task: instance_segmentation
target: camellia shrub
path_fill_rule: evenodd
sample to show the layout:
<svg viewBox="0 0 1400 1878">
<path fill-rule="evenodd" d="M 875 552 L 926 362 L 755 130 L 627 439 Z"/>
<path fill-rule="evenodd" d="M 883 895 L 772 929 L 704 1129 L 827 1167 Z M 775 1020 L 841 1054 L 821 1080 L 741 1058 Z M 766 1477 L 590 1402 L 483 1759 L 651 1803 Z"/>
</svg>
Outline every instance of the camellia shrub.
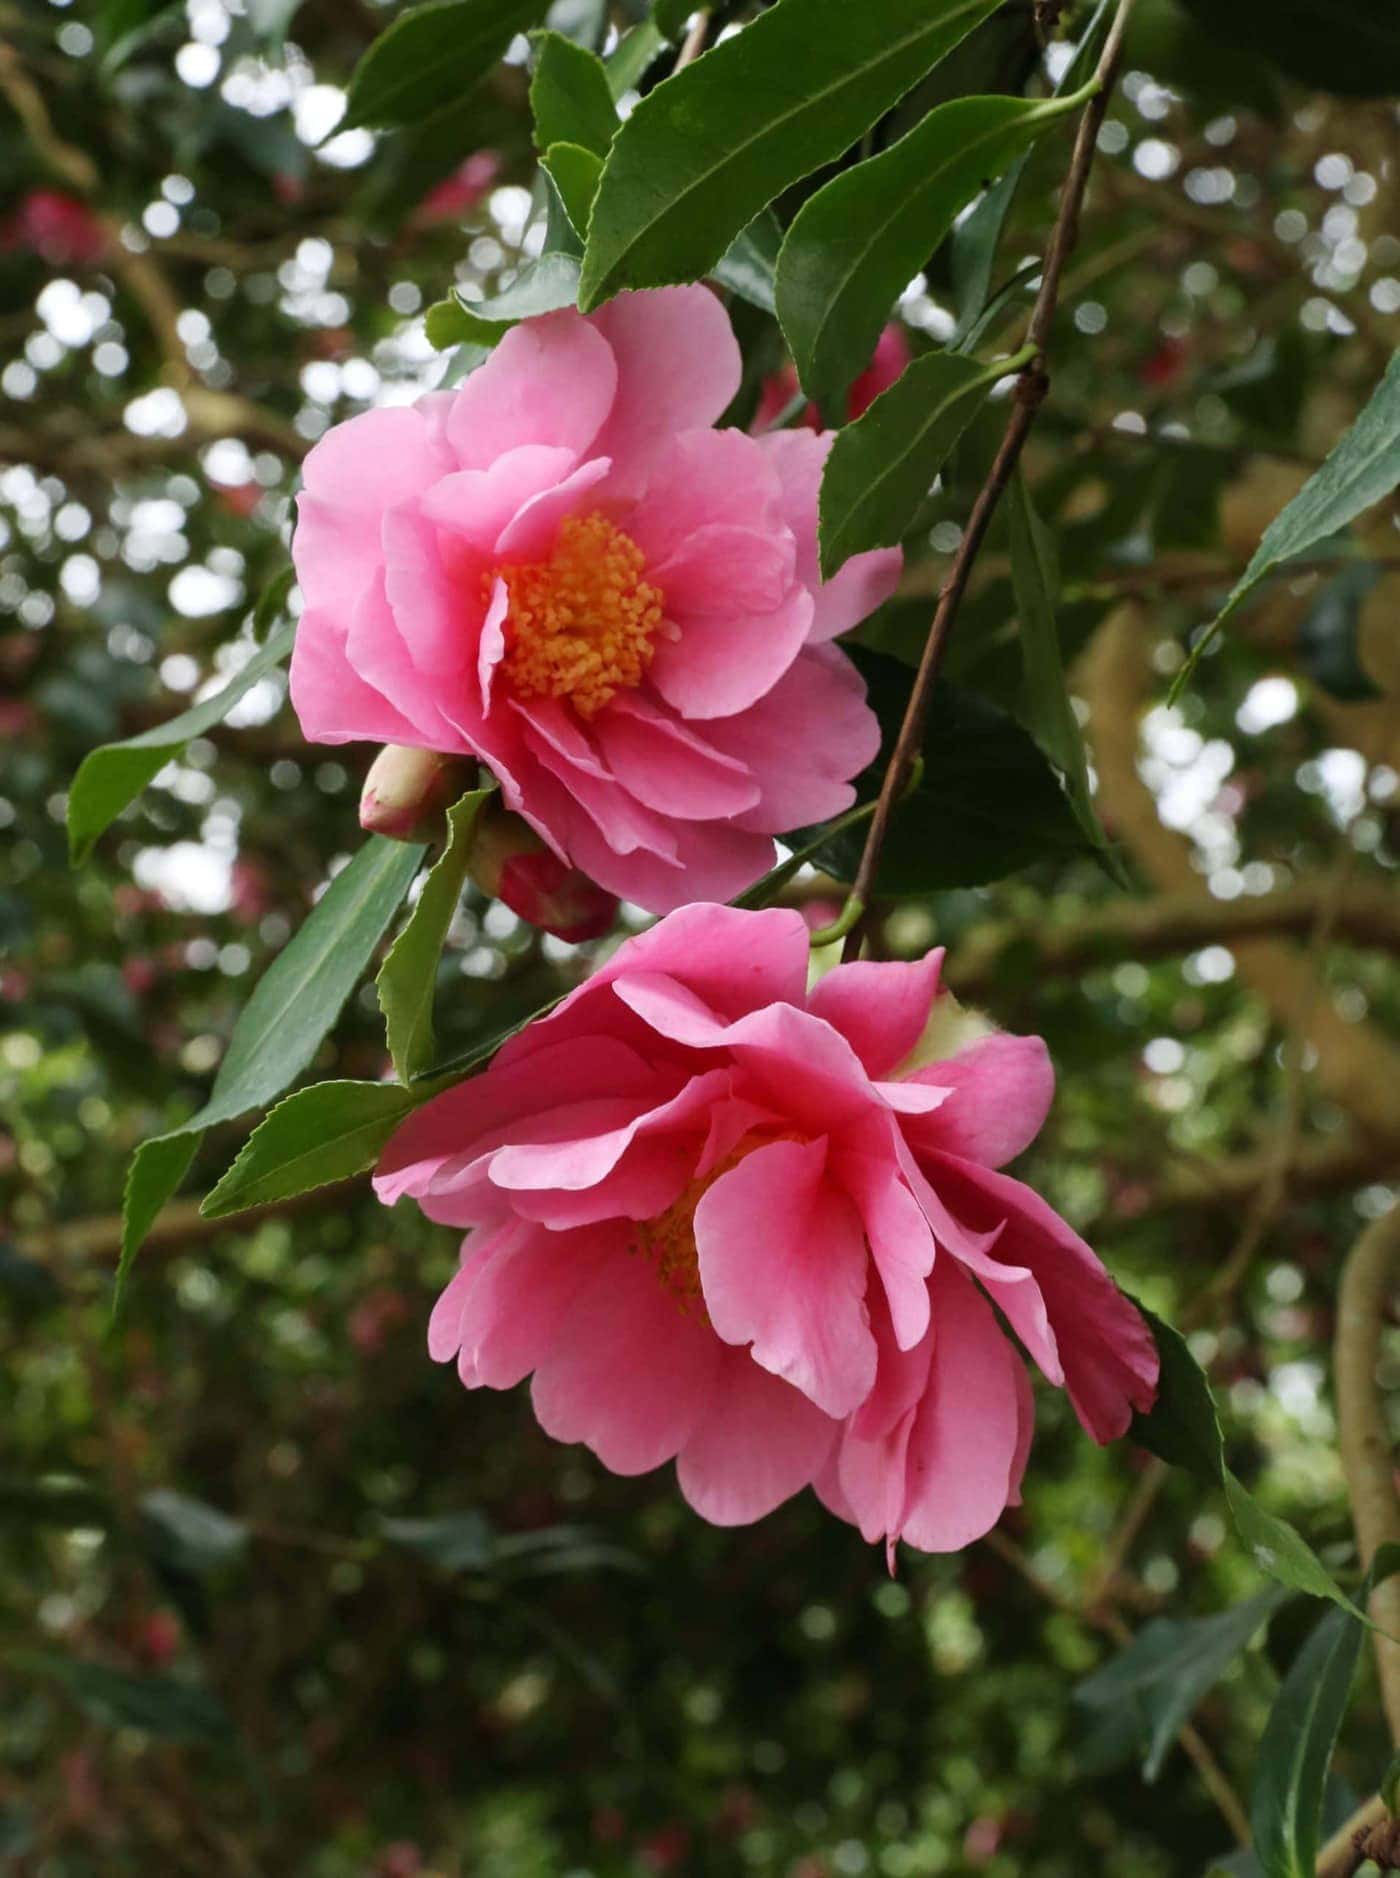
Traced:
<svg viewBox="0 0 1400 1878">
<path fill-rule="evenodd" d="M 1400 1518 L 1386 1397 L 1400 1236 L 1395 857 L 1400 32 L 1381 8 L 998 0 L 430 0 L 397 8 L 238 0 L 76 7 L 25 0 L 0 51 L 4 159 L 1 472 L 7 937 L 5 1292 L 14 1321 L 5 1613 L 21 1695 L 0 1754 L 0 1840 L 20 1871 L 590 1872 L 1351 1874 L 1400 1868 Z"/>
</svg>

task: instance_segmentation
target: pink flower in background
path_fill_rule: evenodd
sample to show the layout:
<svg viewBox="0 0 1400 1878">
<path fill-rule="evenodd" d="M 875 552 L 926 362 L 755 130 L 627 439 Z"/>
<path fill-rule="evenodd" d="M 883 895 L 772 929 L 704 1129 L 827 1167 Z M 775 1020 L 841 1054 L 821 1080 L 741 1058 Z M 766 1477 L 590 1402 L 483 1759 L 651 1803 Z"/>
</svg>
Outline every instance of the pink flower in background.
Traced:
<svg viewBox="0 0 1400 1878">
<path fill-rule="evenodd" d="M 0 248 L 28 250 L 54 267 L 87 267 L 99 265 L 106 255 L 109 246 L 108 235 L 99 217 L 81 200 L 48 187 L 29 191 L 0 227 Z"/>
<path fill-rule="evenodd" d="M 816 496 L 831 437 L 791 431 L 760 439 L 713 427 L 739 387 L 740 355 L 721 302 L 703 286 L 622 295 L 588 318 L 566 310 L 518 324 L 460 389 L 362 415 L 334 428 L 307 456 L 293 552 L 306 603 L 291 667 L 292 698 L 307 738 L 332 743 L 364 738 L 481 758 L 499 779 L 505 804 L 525 818 L 557 857 L 611 891 L 658 913 L 695 899 L 729 900 L 772 864 L 772 835 L 840 813 L 854 799 L 849 780 L 877 753 L 878 728 L 853 665 L 829 643 L 889 597 L 901 569 L 898 549 L 858 555 L 823 584 L 816 551 Z"/>
<path fill-rule="evenodd" d="M 473 210 L 494 187 L 501 173 L 502 163 L 498 151 L 485 149 L 474 153 L 454 171 L 430 190 L 417 205 L 412 220 L 419 226 L 448 221 L 459 221 Z"/>
<path fill-rule="evenodd" d="M 876 398 L 897 380 L 910 362 L 911 354 L 904 327 L 891 321 L 883 330 L 869 365 L 853 382 L 847 394 L 846 413 L 849 422 L 859 418 Z M 796 369 L 789 361 L 764 381 L 751 430 L 756 436 L 771 430 L 800 390 Z M 820 414 L 815 404 L 808 404 L 797 422 L 809 429 L 821 431 Z"/>
<path fill-rule="evenodd" d="M 390 1140 L 375 1180 L 381 1200 L 413 1195 L 431 1219 L 468 1230 L 460 1268 L 433 1310 L 428 1347 L 470 1386 L 510 1387 L 532 1373 L 535 1414 L 552 1437 L 585 1443 L 615 1472 L 635 1475 L 675 1458 L 682 1491 L 699 1514 L 721 1525 L 753 1521 L 808 1484 L 869 1538 L 949 1551 L 980 1537 L 1018 1497 L 1033 1425 L 1025 1362 L 998 1322 L 998 1310 L 1049 1381 L 1065 1387 L 1086 1430 L 1100 1442 L 1118 1436 L 1153 1397 L 1157 1362 L 1148 1328 L 1087 1247 L 1032 1190 L 996 1170 L 1036 1135 L 1051 1099 L 1052 1073 L 1040 1041 L 994 1034 L 946 1060 L 908 1070 L 938 994 L 938 961 L 839 965 L 807 992 L 808 931 L 799 913 L 692 905 L 628 942 L 552 1013 L 509 1040 L 484 1073 L 424 1105 Z"/>
</svg>

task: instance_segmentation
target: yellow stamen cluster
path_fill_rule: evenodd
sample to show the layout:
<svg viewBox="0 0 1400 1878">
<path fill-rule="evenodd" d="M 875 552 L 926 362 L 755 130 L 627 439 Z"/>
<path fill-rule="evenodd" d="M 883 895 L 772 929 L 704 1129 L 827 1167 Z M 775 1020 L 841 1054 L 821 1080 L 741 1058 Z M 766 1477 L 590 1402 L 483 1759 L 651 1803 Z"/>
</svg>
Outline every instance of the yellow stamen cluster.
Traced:
<svg viewBox="0 0 1400 1878">
<path fill-rule="evenodd" d="M 755 1150 L 779 1140 L 802 1140 L 795 1131 L 764 1129 L 749 1135 L 704 1175 L 691 1180 L 667 1211 L 654 1220 L 637 1222 L 629 1249 L 649 1260 L 664 1284 L 676 1297 L 684 1313 L 706 1318 L 695 1233 L 695 1217 L 698 1205 L 711 1186 Z"/>
<path fill-rule="evenodd" d="M 645 558 L 635 542 L 601 513 L 565 518 L 548 561 L 497 570 L 510 592 L 501 671 L 518 695 L 566 698 L 583 717 L 591 718 L 621 690 L 639 685 L 654 654 L 654 639 L 663 626 L 663 594 L 642 578 Z M 484 591 L 489 596 L 495 574 L 486 576 Z"/>
</svg>

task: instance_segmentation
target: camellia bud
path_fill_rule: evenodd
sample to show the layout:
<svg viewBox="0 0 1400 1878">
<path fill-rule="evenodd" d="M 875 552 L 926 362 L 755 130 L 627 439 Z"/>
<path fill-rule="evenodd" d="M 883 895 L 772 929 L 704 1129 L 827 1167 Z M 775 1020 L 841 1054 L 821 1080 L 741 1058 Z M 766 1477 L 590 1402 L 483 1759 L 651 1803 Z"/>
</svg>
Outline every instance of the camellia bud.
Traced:
<svg viewBox="0 0 1400 1878">
<path fill-rule="evenodd" d="M 561 861 L 522 818 L 492 801 L 484 807 L 477 823 L 469 861 L 471 876 L 482 891 L 502 902 L 526 922 L 576 945 L 603 936 L 614 923 L 619 901 L 580 870 Z"/>
<path fill-rule="evenodd" d="M 474 767 L 469 761 L 418 748 L 391 745 L 383 747 L 370 768 L 360 798 L 359 819 L 364 830 L 402 841 L 427 841 L 442 833 L 446 809 L 471 786 Z"/>
</svg>

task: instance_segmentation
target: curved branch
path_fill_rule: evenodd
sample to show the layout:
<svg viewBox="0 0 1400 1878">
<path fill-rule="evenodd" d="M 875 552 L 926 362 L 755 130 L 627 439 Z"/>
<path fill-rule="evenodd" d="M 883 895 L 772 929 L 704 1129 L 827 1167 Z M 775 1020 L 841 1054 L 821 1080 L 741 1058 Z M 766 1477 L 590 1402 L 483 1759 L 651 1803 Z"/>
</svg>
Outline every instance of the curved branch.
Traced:
<svg viewBox="0 0 1400 1878">
<path fill-rule="evenodd" d="M 1333 1355 L 1340 1449 L 1360 1555 L 1368 1567 L 1381 1545 L 1400 1542 L 1400 1497 L 1397 1493 L 1394 1461 L 1377 1379 L 1384 1320 L 1391 1295 L 1400 1276 L 1400 1209 L 1398 1205 L 1370 1225 L 1357 1240 L 1343 1268 Z M 1400 1644 L 1390 1639 L 1400 1635 L 1400 1576 L 1379 1585 L 1370 1600 L 1373 1619 L 1389 1635 L 1373 1634 L 1382 1696 L 1393 1742 L 1400 1747 Z"/>
</svg>

